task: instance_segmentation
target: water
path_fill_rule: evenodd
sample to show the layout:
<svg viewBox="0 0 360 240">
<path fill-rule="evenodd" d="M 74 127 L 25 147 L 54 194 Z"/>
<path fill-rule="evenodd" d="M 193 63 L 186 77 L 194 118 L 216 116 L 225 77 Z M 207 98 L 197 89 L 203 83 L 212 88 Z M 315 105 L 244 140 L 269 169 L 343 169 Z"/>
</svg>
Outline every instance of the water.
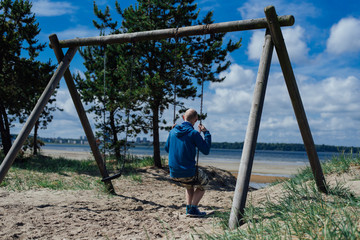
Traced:
<svg viewBox="0 0 360 240">
<path fill-rule="evenodd" d="M 263 163 L 282 164 L 303 165 L 309 162 L 306 152 L 294 151 L 278 151 L 258 150 L 255 154 L 255 161 L 259 163 Z M 202 162 L 218 162 L 235 163 L 239 163 L 241 158 L 242 150 L 238 149 L 211 149 L 210 155 L 204 155 L 200 153 L 200 158 Z M 42 147 L 44 149 L 62 150 L 66 151 L 83 152 L 91 152 L 89 145 L 58 144 L 48 144 Z M 137 146 L 133 148 L 130 148 L 128 152 L 134 155 L 145 155 L 152 156 L 153 152 L 153 148 L 150 145 L 149 147 L 143 146 Z M 335 156 L 339 153 L 331 152 L 318 152 L 319 160 L 323 162 Z M 160 155 L 166 158 L 167 154 L 163 147 L 160 150 Z"/>
</svg>

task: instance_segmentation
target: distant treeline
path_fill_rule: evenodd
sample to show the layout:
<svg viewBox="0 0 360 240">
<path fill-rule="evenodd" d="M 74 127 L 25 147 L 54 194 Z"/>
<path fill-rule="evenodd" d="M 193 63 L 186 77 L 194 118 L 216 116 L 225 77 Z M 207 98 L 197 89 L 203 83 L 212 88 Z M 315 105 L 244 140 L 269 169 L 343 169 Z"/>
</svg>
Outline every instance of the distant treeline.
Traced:
<svg viewBox="0 0 360 240">
<path fill-rule="evenodd" d="M 256 150 L 263 150 L 284 151 L 306 151 L 304 146 L 303 144 L 281 143 L 257 143 L 256 148 Z M 347 147 L 343 146 L 321 145 L 315 145 L 317 151 L 320 152 L 340 152 L 349 153 L 351 152 L 356 153 L 360 153 L 360 147 Z M 212 142 L 211 148 L 223 149 L 242 149 L 243 147 L 243 142 Z M 142 145 L 151 146 L 152 144 L 151 142 L 146 144 L 140 144 Z M 165 146 L 165 142 L 161 142 L 161 147 Z"/>
<path fill-rule="evenodd" d="M 256 148 L 256 150 L 263 150 L 284 151 L 306 151 L 304 145 L 302 144 L 277 143 L 276 143 L 257 143 Z M 316 150 L 319 152 L 344 152 L 348 153 L 351 152 L 358 153 L 360 152 L 360 148 L 358 147 L 347 147 L 341 146 L 321 145 L 316 145 Z M 225 149 L 242 149 L 243 147 L 243 142 L 236 142 L 232 143 L 226 142 L 216 142 L 212 143 L 212 148 Z"/>
</svg>

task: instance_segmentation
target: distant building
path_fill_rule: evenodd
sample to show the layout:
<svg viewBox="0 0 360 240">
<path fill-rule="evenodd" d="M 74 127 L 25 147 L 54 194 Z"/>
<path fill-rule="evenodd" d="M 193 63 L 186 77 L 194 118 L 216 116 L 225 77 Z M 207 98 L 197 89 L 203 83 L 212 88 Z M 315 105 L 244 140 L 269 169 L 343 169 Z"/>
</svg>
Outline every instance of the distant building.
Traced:
<svg viewBox="0 0 360 240">
<path fill-rule="evenodd" d="M 143 141 L 144 143 L 148 142 L 147 138 L 145 137 L 144 136 Z"/>
<path fill-rule="evenodd" d="M 136 138 L 136 143 L 141 143 L 141 138 L 139 137 Z"/>
</svg>

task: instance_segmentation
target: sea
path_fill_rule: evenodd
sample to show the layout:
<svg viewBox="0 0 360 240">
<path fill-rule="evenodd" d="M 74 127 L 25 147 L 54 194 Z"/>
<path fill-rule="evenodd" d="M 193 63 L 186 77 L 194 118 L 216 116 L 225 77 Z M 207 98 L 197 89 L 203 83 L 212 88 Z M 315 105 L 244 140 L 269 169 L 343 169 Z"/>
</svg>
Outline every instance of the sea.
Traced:
<svg viewBox="0 0 360 240">
<path fill-rule="evenodd" d="M 254 160 L 260 163 L 269 163 L 280 164 L 285 163 L 295 165 L 303 165 L 309 161 L 306 152 L 298 151 L 282 151 L 260 150 L 256 150 Z M 200 153 L 201 161 L 208 162 L 222 162 L 237 163 L 240 161 L 242 153 L 242 149 L 216 149 L 212 148 L 209 155 L 204 155 Z M 90 152 L 90 145 L 68 144 L 47 144 L 41 148 L 45 149 L 54 150 L 59 150 L 79 152 Z M 128 154 L 143 156 L 150 156 L 153 154 L 153 150 L 152 146 L 136 146 L 129 149 Z M 333 152 L 318 152 L 318 157 L 321 162 L 327 161 L 335 156 L 339 155 L 339 153 Z M 163 146 L 160 150 L 160 155 L 166 158 L 167 154 Z"/>
</svg>

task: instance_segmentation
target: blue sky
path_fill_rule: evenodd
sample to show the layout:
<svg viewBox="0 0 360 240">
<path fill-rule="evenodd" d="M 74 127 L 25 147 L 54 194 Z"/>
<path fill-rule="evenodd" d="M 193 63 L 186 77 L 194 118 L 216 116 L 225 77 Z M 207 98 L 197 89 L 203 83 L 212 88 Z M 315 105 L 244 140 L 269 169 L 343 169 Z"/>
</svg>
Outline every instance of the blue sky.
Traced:
<svg viewBox="0 0 360 240">
<path fill-rule="evenodd" d="M 249 0 L 245 1 L 199 0 L 198 5 L 202 13 L 213 9 L 215 22 L 223 22 L 264 17 L 264 7 L 274 5 L 278 15 L 295 15 L 295 26 L 282 28 L 284 37 L 312 132 L 315 144 L 323 144 L 353 146 L 360 146 L 360 39 L 360 7 L 356 0 L 346 1 L 293 1 L 277 0 L 271 1 Z M 231 68 L 223 75 L 227 77 L 223 83 L 209 84 L 205 88 L 204 110 L 209 115 L 204 124 L 211 132 L 214 141 L 240 142 L 244 140 L 261 51 L 264 39 L 264 30 L 227 33 L 226 39 L 243 39 L 241 48 L 227 57 L 232 60 Z M 93 26 L 93 0 L 64 1 L 60 0 L 33 0 L 33 10 L 41 27 L 40 42 L 48 42 L 48 35 L 55 32 L 60 39 L 97 36 L 98 32 Z M 301 143 L 302 141 L 275 51 L 274 52 L 258 140 L 260 142 L 270 142 Z M 42 137 L 70 137 L 77 138 L 84 134 L 66 87 L 62 80 L 57 99 L 57 105 L 63 108 L 64 112 L 56 112 L 54 119 L 47 130 L 39 132 Z M 114 1 L 95 1 L 102 10 L 108 5 L 115 20 L 121 21 L 114 9 Z M 85 71 L 81 58 L 78 54 L 71 65 L 71 72 Z M 51 49 L 47 48 L 40 56 L 41 61 L 51 59 L 55 64 L 56 60 Z M 121 7 L 125 8 L 137 1 L 119 0 Z M 187 102 L 187 106 L 199 109 L 199 101 Z M 167 131 L 160 134 L 161 141 L 166 141 Z M 171 121 L 171 110 L 165 113 L 165 117 Z M 14 129 L 15 133 L 21 127 L 17 125 Z M 93 115 L 89 114 L 89 118 L 93 123 Z"/>
</svg>

